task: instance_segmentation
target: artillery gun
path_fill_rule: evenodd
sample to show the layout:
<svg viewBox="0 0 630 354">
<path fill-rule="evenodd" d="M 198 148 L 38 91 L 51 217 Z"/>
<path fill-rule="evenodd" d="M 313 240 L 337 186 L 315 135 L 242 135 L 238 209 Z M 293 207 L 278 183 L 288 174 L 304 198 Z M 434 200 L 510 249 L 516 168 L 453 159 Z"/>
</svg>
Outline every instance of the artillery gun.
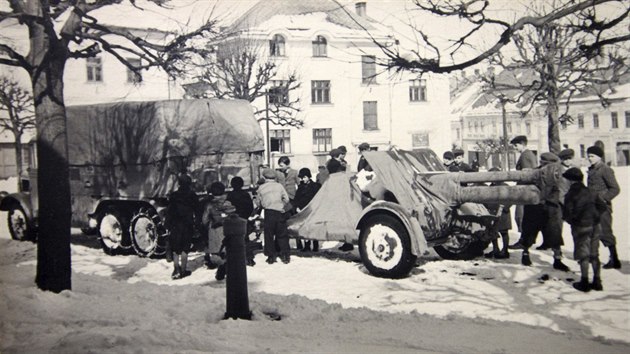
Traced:
<svg viewBox="0 0 630 354">
<path fill-rule="evenodd" d="M 324 241 L 336 240 L 358 244 L 362 261 L 371 274 L 381 277 L 397 278 L 406 276 L 415 265 L 417 257 L 426 254 L 431 246 L 444 259 L 471 259 L 480 255 L 496 233 L 493 226 L 499 218 L 484 207 L 483 203 L 511 205 L 518 204 L 537 204 L 549 197 L 554 191 L 561 176 L 557 165 L 552 165 L 539 169 L 526 171 L 449 173 L 432 150 L 409 151 L 394 149 L 388 151 L 368 152 L 364 154 L 375 175 L 368 192 L 360 190 L 351 174 L 332 174 L 308 206 L 288 221 L 291 236 Z M 517 185 L 487 186 L 492 182 L 517 182 Z"/>
</svg>

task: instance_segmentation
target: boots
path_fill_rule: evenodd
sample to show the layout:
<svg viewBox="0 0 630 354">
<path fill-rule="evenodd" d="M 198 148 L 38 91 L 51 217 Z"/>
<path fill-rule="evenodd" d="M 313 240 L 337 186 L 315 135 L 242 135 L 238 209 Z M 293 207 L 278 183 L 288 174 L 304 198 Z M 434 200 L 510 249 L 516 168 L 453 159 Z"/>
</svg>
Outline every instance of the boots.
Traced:
<svg viewBox="0 0 630 354">
<path fill-rule="evenodd" d="M 601 282 L 601 278 L 597 277 L 595 277 L 594 276 L 593 281 L 590 285 L 591 289 L 597 291 L 602 291 L 603 289 L 602 283 Z"/>
<path fill-rule="evenodd" d="M 604 265 L 603 266 L 604 269 L 620 269 L 621 267 L 621 263 L 618 257 L 617 251 L 615 245 L 611 246 L 609 246 L 610 254 L 610 258 L 609 262 Z"/>
<path fill-rule="evenodd" d="M 571 269 L 566 265 L 559 259 L 555 259 L 553 265 L 553 267 L 554 269 L 562 271 L 567 272 Z"/>
<path fill-rule="evenodd" d="M 527 266 L 531 266 L 532 264 L 530 257 L 528 252 L 523 252 L 522 256 L 522 260 L 521 261 L 522 265 Z"/>
<path fill-rule="evenodd" d="M 215 275 L 215 279 L 218 281 L 224 280 L 226 275 L 226 266 L 227 265 L 223 264 L 218 267 Z"/>
<path fill-rule="evenodd" d="M 173 273 L 172 271 L 171 278 L 174 280 L 179 279 L 182 277 L 181 270 L 179 265 L 175 265 L 174 268 Z"/>
<path fill-rule="evenodd" d="M 591 289 L 591 287 L 588 281 L 588 278 L 581 278 L 581 281 L 579 282 L 575 282 L 573 283 L 573 287 L 578 290 L 584 292 L 589 292 Z"/>
<path fill-rule="evenodd" d="M 301 252 L 310 252 L 311 250 L 311 242 L 312 241 L 308 240 L 304 242 L 304 246 L 301 250 Z"/>
</svg>

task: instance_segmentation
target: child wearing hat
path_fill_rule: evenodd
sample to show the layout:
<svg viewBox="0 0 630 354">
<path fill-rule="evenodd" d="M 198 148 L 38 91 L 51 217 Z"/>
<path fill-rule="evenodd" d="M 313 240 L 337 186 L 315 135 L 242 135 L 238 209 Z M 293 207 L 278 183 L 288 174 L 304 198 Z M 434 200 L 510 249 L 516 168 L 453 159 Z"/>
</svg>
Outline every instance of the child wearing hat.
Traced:
<svg viewBox="0 0 630 354">
<path fill-rule="evenodd" d="M 581 274 L 581 281 L 573 283 L 573 287 L 579 291 L 586 292 L 593 290 L 599 291 L 603 290 L 600 273 L 600 262 L 598 257 L 598 253 L 600 236 L 600 211 L 606 209 L 604 202 L 593 193 L 582 183 L 583 179 L 583 174 L 580 169 L 573 167 L 564 172 L 562 176 L 572 183 L 564 199 L 563 212 L 563 219 L 571 225 L 571 231 L 574 241 L 574 258 L 580 266 Z M 593 281 L 589 284 L 589 263 L 593 270 Z"/>
<path fill-rule="evenodd" d="M 613 233 L 612 226 L 612 200 L 621 192 L 613 170 L 603 161 L 604 155 L 604 151 L 597 145 L 587 148 L 587 157 L 590 164 L 587 180 L 588 189 L 597 194 L 607 205 L 607 210 L 603 212 L 600 217 L 601 234 L 600 238 L 604 246 L 608 247 L 610 252 L 610 261 L 603 266 L 604 269 L 617 269 L 621 268 L 621 263 L 618 257 L 616 246 L 616 238 Z"/>
<path fill-rule="evenodd" d="M 276 172 L 268 168 L 263 171 L 263 175 L 265 182 L 259 186 L 257 193 L 260 205 L 264 210 L 265 215 L 264 230 L 264 253 L 267 257 L 266 262 L 270 264 L 275 263 L 278 255 L 276 248 L 276 244 L 278 245 L 280 258 L 284 264 L 290 263 L 290 252 L 285 213 L 285 206 L 289 201 L 289 197 L 284 187 L 276 181 Z"/>
<path fill-rule="evenodd" d="M 319 190 L 321 186 L 319 183 L 312 181 L 312 176 L 309 168 L 303 168 L 299 170 L 298 177 L 300 180 L 295 197 L 294 202 L 298 212 L 304 209 L 310 202 Z M 311 240 L 305 240 L 303 249 L 300 251 L 306 252 L 311 251 Z M 319 249 L 319 242 L 314 239 L 312 251 L 317 252 Z"/>
</svg>

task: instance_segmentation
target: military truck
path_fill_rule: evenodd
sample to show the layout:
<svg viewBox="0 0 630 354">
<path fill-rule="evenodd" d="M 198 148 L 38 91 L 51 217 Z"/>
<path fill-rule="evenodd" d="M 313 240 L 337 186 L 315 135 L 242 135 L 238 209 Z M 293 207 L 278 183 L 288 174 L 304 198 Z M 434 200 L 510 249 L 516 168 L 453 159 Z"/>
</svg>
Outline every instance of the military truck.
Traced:
<svg viewBox="0 0 630 354">
<path fill-rule="evenodd" d="M 109 254 L 132 248 L 140 257 L 163 253 L 166 231 L 162 225 L 162 213 L 166 207 L 168 194 L 176 188 L 177 174 L 186 172 L 193 177 L 195 191 L 202 196 L 206 185 L 217 180 L 227 184 L 233 176 L 241 176 L 247 186 L 258 181 L 260 167 L 263 162 L 264 142 L 262 131 L 248 102 L 239 100 L 198 99 L 115 103 L 67 107 L 68 158 L 72 208 L 72 225 L 89 234 L 96 234 L 104 251 Z M 37 235 L 37 171 L 33 169 L 29 173 L 31 180 L 23 184 L 27 191 L 6 195 L 0 202 L 0 210 L 7 210 L 9 230 L 13 239 L 35 239 Z"/>
</svg>

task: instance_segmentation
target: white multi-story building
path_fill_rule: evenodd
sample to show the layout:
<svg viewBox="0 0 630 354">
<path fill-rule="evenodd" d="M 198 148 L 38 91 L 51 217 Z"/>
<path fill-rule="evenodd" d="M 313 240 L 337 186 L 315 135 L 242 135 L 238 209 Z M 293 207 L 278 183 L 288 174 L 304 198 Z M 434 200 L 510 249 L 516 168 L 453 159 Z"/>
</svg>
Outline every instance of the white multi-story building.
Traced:
<svg viewBox="0 0 630 354">
<path fill-rule="evenodd" d="M 576 155 L 584 160 L 586 156 L 586 149 L 597 141 L 603 142 L 606 161 L 616 166 L 623 166 L 630 165 L 630 83 L 624 82 L 603 94 L 609 104 L 605 108 L 602 104 L 600 98 L 595 95 L 585 95 L 572 99 L 569 112 L 574 119 L 573 124 L 565 126 L 561 129 L 561 136 L 563 145 L 576 150 Z"/>
<path fill-rule="evenodd" d="M 355 170 L 358 159 L 356 146 L 366 141 L 374 148 L 382 150 L 394 145 L 404 149 L 431 148 L 438 152 L 449 147 L 451 141 L 448 78 L 431 75 L 418 76 L 388 72 L 377 64 L 384 54 L 371 38 L 394 45 L 395 39 L 388 34 L 386 28 L 369 17 L 366 2 L 359 2 L 348 8 L 341 8 L 337 2 L 329 0 L 292 1 L 288 0 L 265 0 L 259 2 L 235 22 L 232 28 L 238 38 L 246 38 L 261 48 L 269 58 L 278 64 L 280 81 L 287 73 L 296 72 L 301 83 L 301 88 L 289 92 L 289 96 L 298 95 L 301 112 L 295 117 L 305 122 L 301 129 L 271 125 L 269 130 L 272 165 L 282 154 L 290 157 L 294 168 L 308 167 L 312 169 L 325 162 L 331 149 L 344 145 L 348 150 L 347 160 L 351 168 Z M 264 108 L 265 102 L 261 99 L 252 103 L 258 108 Z"/>
<path fill-rule="evenodd" d="M 145 70 L 139 75 L 135 74 L 111 54 L 104 52 L 93 58 L 79 59 L 72 59 L 68 60 L 64 76 L 64 96 L 66 105 L 75 105 L 131 101 L 141 101 L 171 99 L 177 99 L 183 97 L 183 91 L 163 70 L 156 68 Z M 151 42 L 164 43 L 168 40 L 169 33 L 157 30 L 126 28 L 132 33 Z M 133 65 L 143 65 L 138 58 L 129 57 L 127 60 Z"/>
</svg>

